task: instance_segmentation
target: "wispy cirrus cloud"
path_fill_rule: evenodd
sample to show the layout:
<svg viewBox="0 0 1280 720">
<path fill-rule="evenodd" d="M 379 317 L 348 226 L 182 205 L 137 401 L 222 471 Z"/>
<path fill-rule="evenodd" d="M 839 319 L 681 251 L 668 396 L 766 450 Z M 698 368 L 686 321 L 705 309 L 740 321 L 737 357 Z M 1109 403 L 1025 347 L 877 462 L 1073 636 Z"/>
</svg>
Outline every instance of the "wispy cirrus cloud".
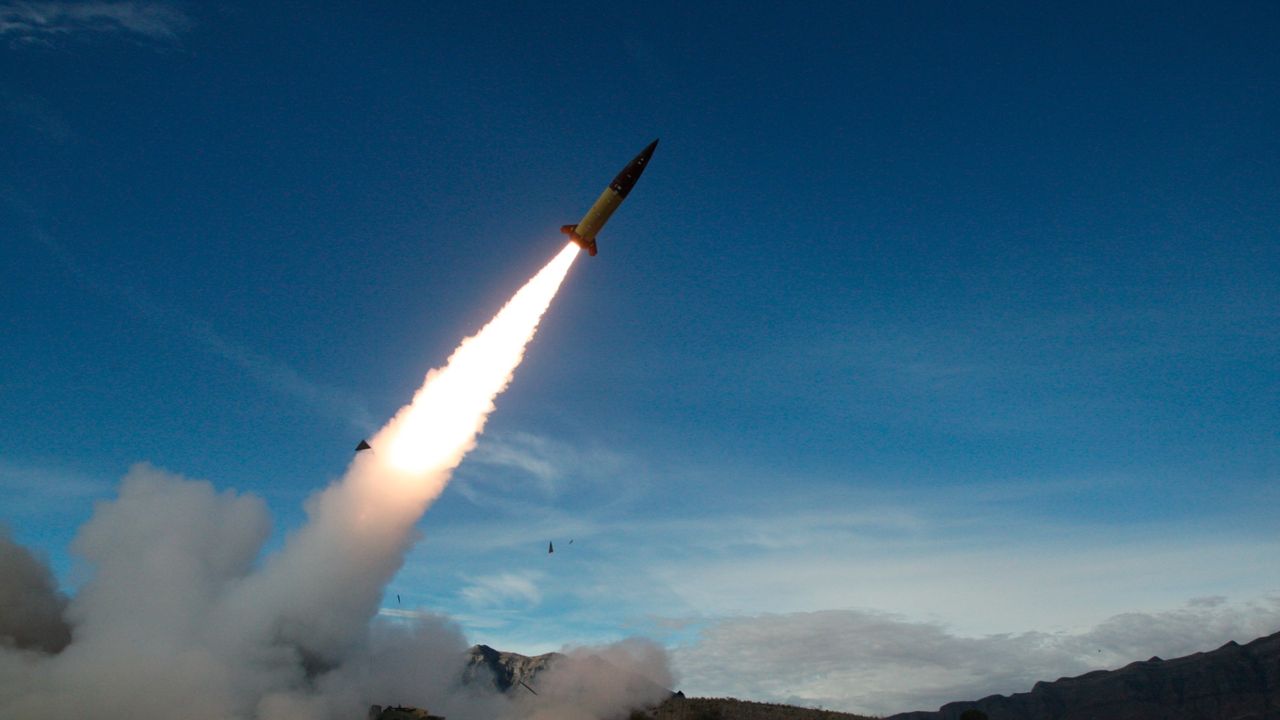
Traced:
<svg viewBox="0 0 1280 720">
<path fill-rule="evenodd" d="M 155 41 L 171 42 L 191 27 L 192 21 L 186 13 L 171 5 L 155 2 L 50 2 L 13 2 L 0 4 L 0 36 L 5 37 L 13 46 L 32 45 L 53 46 L 70 37 L 92 35 L 123 35 Z"/>
<path fill-rule="evenodd" d="M 626 463 L 622 457 L 603 448 L 582 448 L 528 432 L 509 433 L 496 433 L 481 440 L 468 462 L 481 470 L 468 475 L 464 473 L 463 480 L 471 480 L 467 498 L 478 504 L 485 503 L 479 485 L 495 486 L 503 496 L 516 486 L 535 486 L 543 497 L 555 496 L 563 483 L 570 479 L 580 482 L 613 475 L 621 471 Z"/>
<path fill-rule="evenodd" d="M 516 433 L 505 437 L 497 437 L 482 443 L 477 447 L 473 461 L 483 465 L 509 468 L 529 475 L 536 479 L 549 491 L 553 491 L 555 480 L 564 474 L 555 457 L 559 454 L 548 440 L 526 433 Z"/>
<path fill-rule="evenodd" d="M 470 583 L 460 591 L 461 596 L 473 605 L 490 607 L 517 603 L 536 606 L 541 600 L 541 593 L 537 586 L 538 575 L 534 573 L 512 573 L 508 572 L 473 579 Z"/>
<path fill-rule="evenodd" d="M 346 391 L 311 381 L 287 364 L 225 337 L 210 324 L 179 309 L 163 305 L 142 292 L 118 282 L 104 280 L 105 274 L 84 264 L 59 242 L 38 229 L 33 234 L 36 241 L 46 248 L 63 269 L 92 292 L 121 301 L 126 309 L 159 327 L 180 333 L 201 349 L 236 366 L 250 378 L 282 395 L 294 398 L 332 417 L 347 421 L 352 427 L 366 432 L 375 427 L 372 415 L 361 399 Z"/>
<path fill-rule="evenodd" d="M 113 488 L 113 484 L 106 480 L 91 477 L 76 471 L 56 467 L 17 463 L 0 459 L 0 502 L 6 507 L 8 516 L 25 515 L 45 515 L 67 511 L 72 507 L 78 507 L 85 501 L 107 496 Z"/>
</svg>

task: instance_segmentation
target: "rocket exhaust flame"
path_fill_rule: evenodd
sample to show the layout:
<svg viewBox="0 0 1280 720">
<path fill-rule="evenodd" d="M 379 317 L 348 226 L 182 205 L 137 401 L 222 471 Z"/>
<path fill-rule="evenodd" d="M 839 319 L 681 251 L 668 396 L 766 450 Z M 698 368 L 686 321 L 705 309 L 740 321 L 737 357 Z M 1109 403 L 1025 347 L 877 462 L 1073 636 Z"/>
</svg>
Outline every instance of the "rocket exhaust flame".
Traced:
<svg viewBox="0 0 1280 720">
<path fill-rule="evenodd" d="M 450 357 L 445 367 L 431 372 L 409 406 L 405 408 L 375 436 L 374 447 L 386 447 L 387 464 L 396 472 L 413 475 L 454 468 L 472 447 L 494 405 L 492 400 L 509 384 L 513 371 L 522 359 L 524 350 L 577 254 L 578 247 L 571 243 L 542 270 L 529 281 L 479 333 L 463 341 Z"/>
<path fill-rule="evenodd" d="M 443 368 L 431 371 L 411 402 L 370 440 L 374 452 L 358 452 L 343 478 L 307 500 L 308 521 L 288 538 L 281 550 L 257 564 L 271 521 L 263 500 L 138 465 L 122 481 L 118 498 L 99 505 L 76 539 L 76 550 L 97 570 L 42 636 L 14 635 L 19 644 L 11 647 L 0 606 L 0 718 L 79 717 L 120 720 L 178 715 L 193 720 L 331 720 L 360 716 L 372 703 L 401 702 L 428 706 L 458 720 L 621 716 L 625 709 L 661 700 L 661 694 L 642 698 L 617 685 L 613 669 L 602 675 L 600 662 L 569 663 L 538 684 L 540 696 L 512 697 L 460 687 L 466 640 L 446 618 L 419 617 L 412 623 L 376 623 L 382 593 L 415 539 L 414 526 L 475 441 L 580 249 L 570 243 L 474 336 L 462 342 Z M 18 567 L 38 602 L 61 609 L 50 577 Z M 0 534 L 0 556 L 13 546 Z"/>
<path fill-rule="evenodd" d="M 505 388 L 580 248 L 571 243 L 519 290 L 486 326 L 459 344 L 443 368 L 431 370 L 411 402 L 369 440 L 375 452 L 357 453 L 343 478 L 308 501 L 309 522 L 289 538 L 281 552 L 269 560 L 267 567 L 247 580 L 230 606 L 236 612 L 260 618 L 260 628 L 323 658 L 338 656 L 363 636 L 368 619 L 376 613 L 383 588 L 398 569 L 413 538 L 412 527 L 447 484 L 452 472 L 475 444 L 497 397 Z M 334 603 L 334 596 L 345 596 L 346 602 Z"/>
</svg>

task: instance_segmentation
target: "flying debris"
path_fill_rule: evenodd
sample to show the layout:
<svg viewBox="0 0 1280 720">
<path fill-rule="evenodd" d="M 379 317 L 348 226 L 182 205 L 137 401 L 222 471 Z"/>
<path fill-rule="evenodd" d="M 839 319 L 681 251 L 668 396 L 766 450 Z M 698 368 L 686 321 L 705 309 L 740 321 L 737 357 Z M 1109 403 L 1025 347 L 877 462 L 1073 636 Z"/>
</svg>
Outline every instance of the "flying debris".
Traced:
<svg viewBox="0 0 1280 720">
<path fill-rule="evenodd" d="M 401 605 L 401 599 L 400 594 L 397 594 L 396 596 L 398 605 Z"/>
<path fill-rule="evenodd" d="M 535 696 L 539 694 L 531 687 L 522 680 L 517 680 L 518 683 L 524 687 Z"/>
<path fill-rule="evenodd" d="M 596 236 L 613 213 L 627 196 L 643 172 L 659 141 L 655 140 L 631 161 L 614 179 L 598 198 L 578 224 L 562 226 L 561 231 L 570 236 L 573 241 L 586 250 L 590 256 L 595 256 L 597 252 Z"/>
<path fill-rule="evenodd" d="M 549 542 L 548 553 L 549 554 L 550 554 L 554 553 L 554 549 L 553 542 Z"/>
<path fill-rule="evenodd" d="M 357 453 L 367 450 L 372 450 L 372 447 L 368 444 L 367 440 L 361 440 L 359 444 L 356 446 L 355 451 Z"/>
</svg>

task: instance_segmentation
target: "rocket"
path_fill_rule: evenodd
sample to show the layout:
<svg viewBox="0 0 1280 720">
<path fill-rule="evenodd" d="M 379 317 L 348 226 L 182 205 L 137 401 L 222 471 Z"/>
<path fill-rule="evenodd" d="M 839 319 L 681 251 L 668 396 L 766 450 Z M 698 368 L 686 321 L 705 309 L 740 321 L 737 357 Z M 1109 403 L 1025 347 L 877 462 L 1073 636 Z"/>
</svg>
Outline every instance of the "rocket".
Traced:
<svg viewBox="0 0 1280 720">
<path fill-rule="evenodd" d="M 602 193 L 577 225 L 565 225 L 560 229 L 593 257 L 597 254 L 596 235 L 627 196 L 643 172 L 659 141 L 655 139 L 631 161 L 614 179 Z"/>
</svg>

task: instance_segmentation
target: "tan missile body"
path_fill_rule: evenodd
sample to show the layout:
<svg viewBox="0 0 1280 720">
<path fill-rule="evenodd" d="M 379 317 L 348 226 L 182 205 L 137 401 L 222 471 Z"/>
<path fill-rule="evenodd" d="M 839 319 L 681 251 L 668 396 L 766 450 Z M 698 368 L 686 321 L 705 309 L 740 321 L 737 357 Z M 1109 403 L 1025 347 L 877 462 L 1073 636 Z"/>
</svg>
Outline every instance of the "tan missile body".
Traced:
<svg viewBox="0 0 1280 720">
<path fill-rule="evenodd" d="M 597 255 L 596 236 L 629 193 L 644 170 L 658 143 L 656 139 L 638 155 L 616 176 L 614 180 L 601 194 L 578 224 L 562 226 L 561 231 L 570 236 L 573 241 L 588 251 L 589 256 Z"/>
</svg>

